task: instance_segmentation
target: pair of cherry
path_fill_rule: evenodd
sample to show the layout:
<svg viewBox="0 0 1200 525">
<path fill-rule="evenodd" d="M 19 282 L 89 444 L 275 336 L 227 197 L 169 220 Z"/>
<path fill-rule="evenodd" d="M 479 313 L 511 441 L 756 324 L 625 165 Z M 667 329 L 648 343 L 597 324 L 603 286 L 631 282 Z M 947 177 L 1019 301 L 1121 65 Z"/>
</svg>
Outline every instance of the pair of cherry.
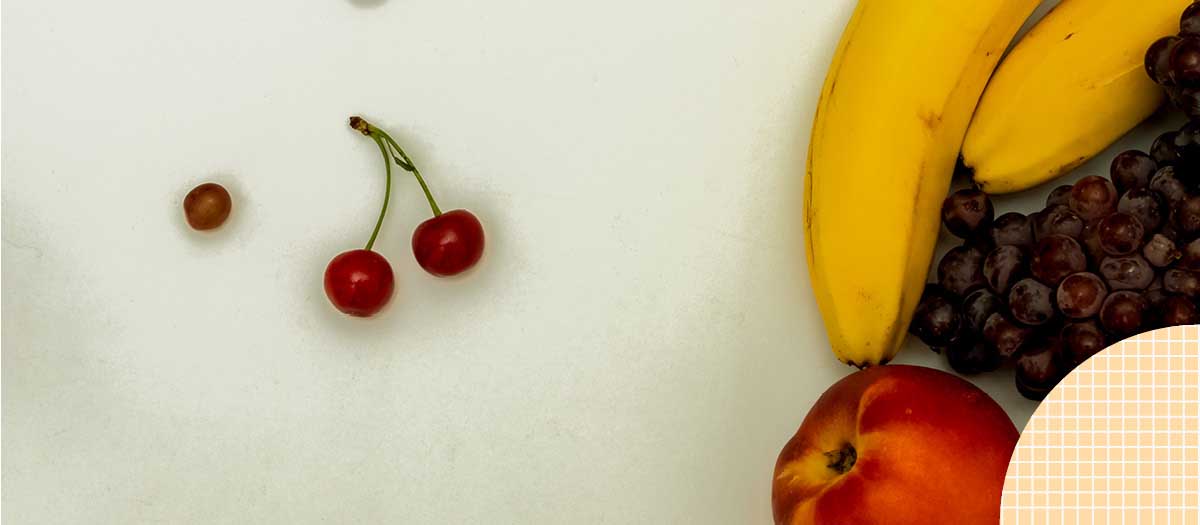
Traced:
<svg viewBox="0 0 1200 525">
<path fill-rule="evenodd" d="M 479 220 L 469 211 L 458 209 L 443 213 L 436 203 L 427 185 L 412 160 L 386 132 L 357 116 L 350 119 L 350 126 L 375 141 L 383 156 L 387 178 L 383 205 L 373 232 L 364 249 L 346 251 L 333 258 L 325 270 L 324 287 L 330 302 L 340 311 L 351 316 L 370 317 L 384 308 L 391 298 L 394 288 L 394 275 L 388 260 L 372 249 L 387 211 L 391 190 L 392 162 L 414 175 L 424 192 L 434 216 L 423 222 L 415 229 L 412 239 L 412 248 L 418 264 L 429 273 L 441 278 L 459 274 L 474 266 L 482 256 L 484 245 L 484 232 Z"/>
</svg>

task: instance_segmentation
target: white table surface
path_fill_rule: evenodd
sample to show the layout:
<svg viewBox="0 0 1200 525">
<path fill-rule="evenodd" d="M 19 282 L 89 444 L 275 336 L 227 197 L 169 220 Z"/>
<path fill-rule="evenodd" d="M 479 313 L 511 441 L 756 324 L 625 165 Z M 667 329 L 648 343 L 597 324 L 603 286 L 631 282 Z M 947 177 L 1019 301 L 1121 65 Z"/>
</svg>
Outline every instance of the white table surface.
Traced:
<svg viewBox="0 0 1200 525">
<path fill-rule="evenodd" d="M 777 453 L 823 389 L 852 370 L 832 358 L 807 280 L 801 230 L 802 165 L 817 94 L 852 1 L 640 1 L 260 0 L 62 2 L 10 0 L 3 6 L 3 516 L 5 523 L 768 523 L 771 472 Z M 334 312 L 321 290 L 322 271 L 332 255 L 363 245 L 377 212 L 384 177 L 375 146 L 344 123 L 354 113 L 390 129 L 422 167 L 444 208 L 470 208 L 484 221 L 489 244 L 481 265 L 465 278 L 438 281 L 417 268 L 407 243 L 413 229 L 428 213 L 417 186 L 401 172 L 378 250 L 391 260 L 399 282 L 391 307 L 373 320 L 350 319 Z M 192 186 L 207 179 L 227 183 L 236 199 L 232 221 L 214 235 L 198 235 L 185 227 L 178 203 Z M 976 379 L 1023 426 L 1036 405 L 1017 396 L 1009 372 Z M 1039 209 L 1046 188 L 1000 201 L 1000 209 Z M 945 367 L 942 359 L 913 342 L 899 361 Z M 1105 171 L 1111 151 L 1071 176 Z M 1129 136 L 1122 146 L 1149 146 L 1149 128 Z"/>
</svg>

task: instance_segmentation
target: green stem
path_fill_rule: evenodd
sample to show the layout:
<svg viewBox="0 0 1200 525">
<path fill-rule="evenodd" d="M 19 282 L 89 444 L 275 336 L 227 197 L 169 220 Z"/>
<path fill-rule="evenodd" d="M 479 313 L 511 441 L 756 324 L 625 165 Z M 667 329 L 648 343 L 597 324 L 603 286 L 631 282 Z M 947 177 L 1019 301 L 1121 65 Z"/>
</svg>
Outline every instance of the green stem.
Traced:
<svg viewBox="0 0 1200 525">
<path fill-rule="evenodd" d="M 386 178 L 385 196 L 379 217 L 369 240 L 365 248 L 368 251 L 372 250 L 387 211 L 390 196 L 392 177 L 391 162 L 384 142 L 376 135 L 371 134 L 371 137 L 377 144 L 381 152 L 385 164 Z"/>
<path fill-rule="evenodd" d="M 427 184 L 411 159 L 395 141 L 384 131 L 375 129 L 403 160 L 403 162 L 397 160 L 397 164 L 414 175 L 421 187 L 435 217 L 440 216 L 442 212 L 438 206 Z"/>
<path fill-rule="evenodd" d="M 423 191 L 435 217 L 442 214 L 429 188 L 412 159 L 404 151 L 386 132 L 359 117 L 355 116 L 350 118 L 350 126 L 361 133 L 377 140 L 382 139 L 396 154 L 390 157 L 398 165 L 415 176 Z M 390 155 L 384 151 L 385 159 Z"/>
</svg>

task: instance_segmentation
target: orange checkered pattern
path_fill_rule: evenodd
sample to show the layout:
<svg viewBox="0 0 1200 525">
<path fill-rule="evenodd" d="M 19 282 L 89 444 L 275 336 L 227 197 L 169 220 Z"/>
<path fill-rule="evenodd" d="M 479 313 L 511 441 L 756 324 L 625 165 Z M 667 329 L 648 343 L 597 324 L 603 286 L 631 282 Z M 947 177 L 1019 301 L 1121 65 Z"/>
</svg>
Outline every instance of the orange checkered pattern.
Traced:
<svg viewBox="0 0 1200 525">
<path fill-rule="evenodd" d="M 1078 524 L 1200 524 L 1200 328 L 1195 326 L 1160 329 L 1120 342 L 1088 360 L 1061 382 L 1040 405 L 1021 436 L 1009 466 L 1002 499 L 1002 521 L 1003 525 Z"/>
</svg>

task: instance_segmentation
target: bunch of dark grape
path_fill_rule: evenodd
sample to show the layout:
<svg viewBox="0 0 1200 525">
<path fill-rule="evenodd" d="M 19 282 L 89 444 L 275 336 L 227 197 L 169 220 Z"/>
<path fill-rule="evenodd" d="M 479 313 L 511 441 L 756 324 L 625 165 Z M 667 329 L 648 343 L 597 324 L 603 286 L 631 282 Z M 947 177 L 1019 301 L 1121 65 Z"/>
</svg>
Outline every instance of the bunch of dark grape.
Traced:
<svg viewBox="0 0 1200 525">
<path fill-rule="evenodd" d="M 1172 103 L 1194 120 L 1200 120 L 1200 2 L 1194 2 L 1186 8 L 1181 17 L 1179 34 L 1172 36 L 1165 36 L 1152 44 L 1145 55 L 1145 69 L 1150 78 L 1165 88 Z"/>
<path fill-rule="evenodd" d="M 1200 160 L 1200 121 L 1160 136 L 1148 152 L 1130 150 L 1117 155 L 1111 163 L 1110 178 L 1089 175 L 1072 185 L 1057 186 L 1047 197 L 1045 209 L 1028 215 L 1012 212 L 996 216 L 990 197 L 975 188 L 955 192 L 943 202 L 942 221 L 948 231 L 965 242 L 945 254 L 937 265 L 937 282 L 926 286 L 909 331 L 947 358 L 951 367 L 963 375 L 994 371 L 1006 363 L 1014 364 L 1017 390 L 1028 399 L 1040 400 L 1071 370 L 1094 354 L 1121 339 L 1160 327 L 1200 323 L 1200 176 L 1188 162 Z"/>
</svg>

